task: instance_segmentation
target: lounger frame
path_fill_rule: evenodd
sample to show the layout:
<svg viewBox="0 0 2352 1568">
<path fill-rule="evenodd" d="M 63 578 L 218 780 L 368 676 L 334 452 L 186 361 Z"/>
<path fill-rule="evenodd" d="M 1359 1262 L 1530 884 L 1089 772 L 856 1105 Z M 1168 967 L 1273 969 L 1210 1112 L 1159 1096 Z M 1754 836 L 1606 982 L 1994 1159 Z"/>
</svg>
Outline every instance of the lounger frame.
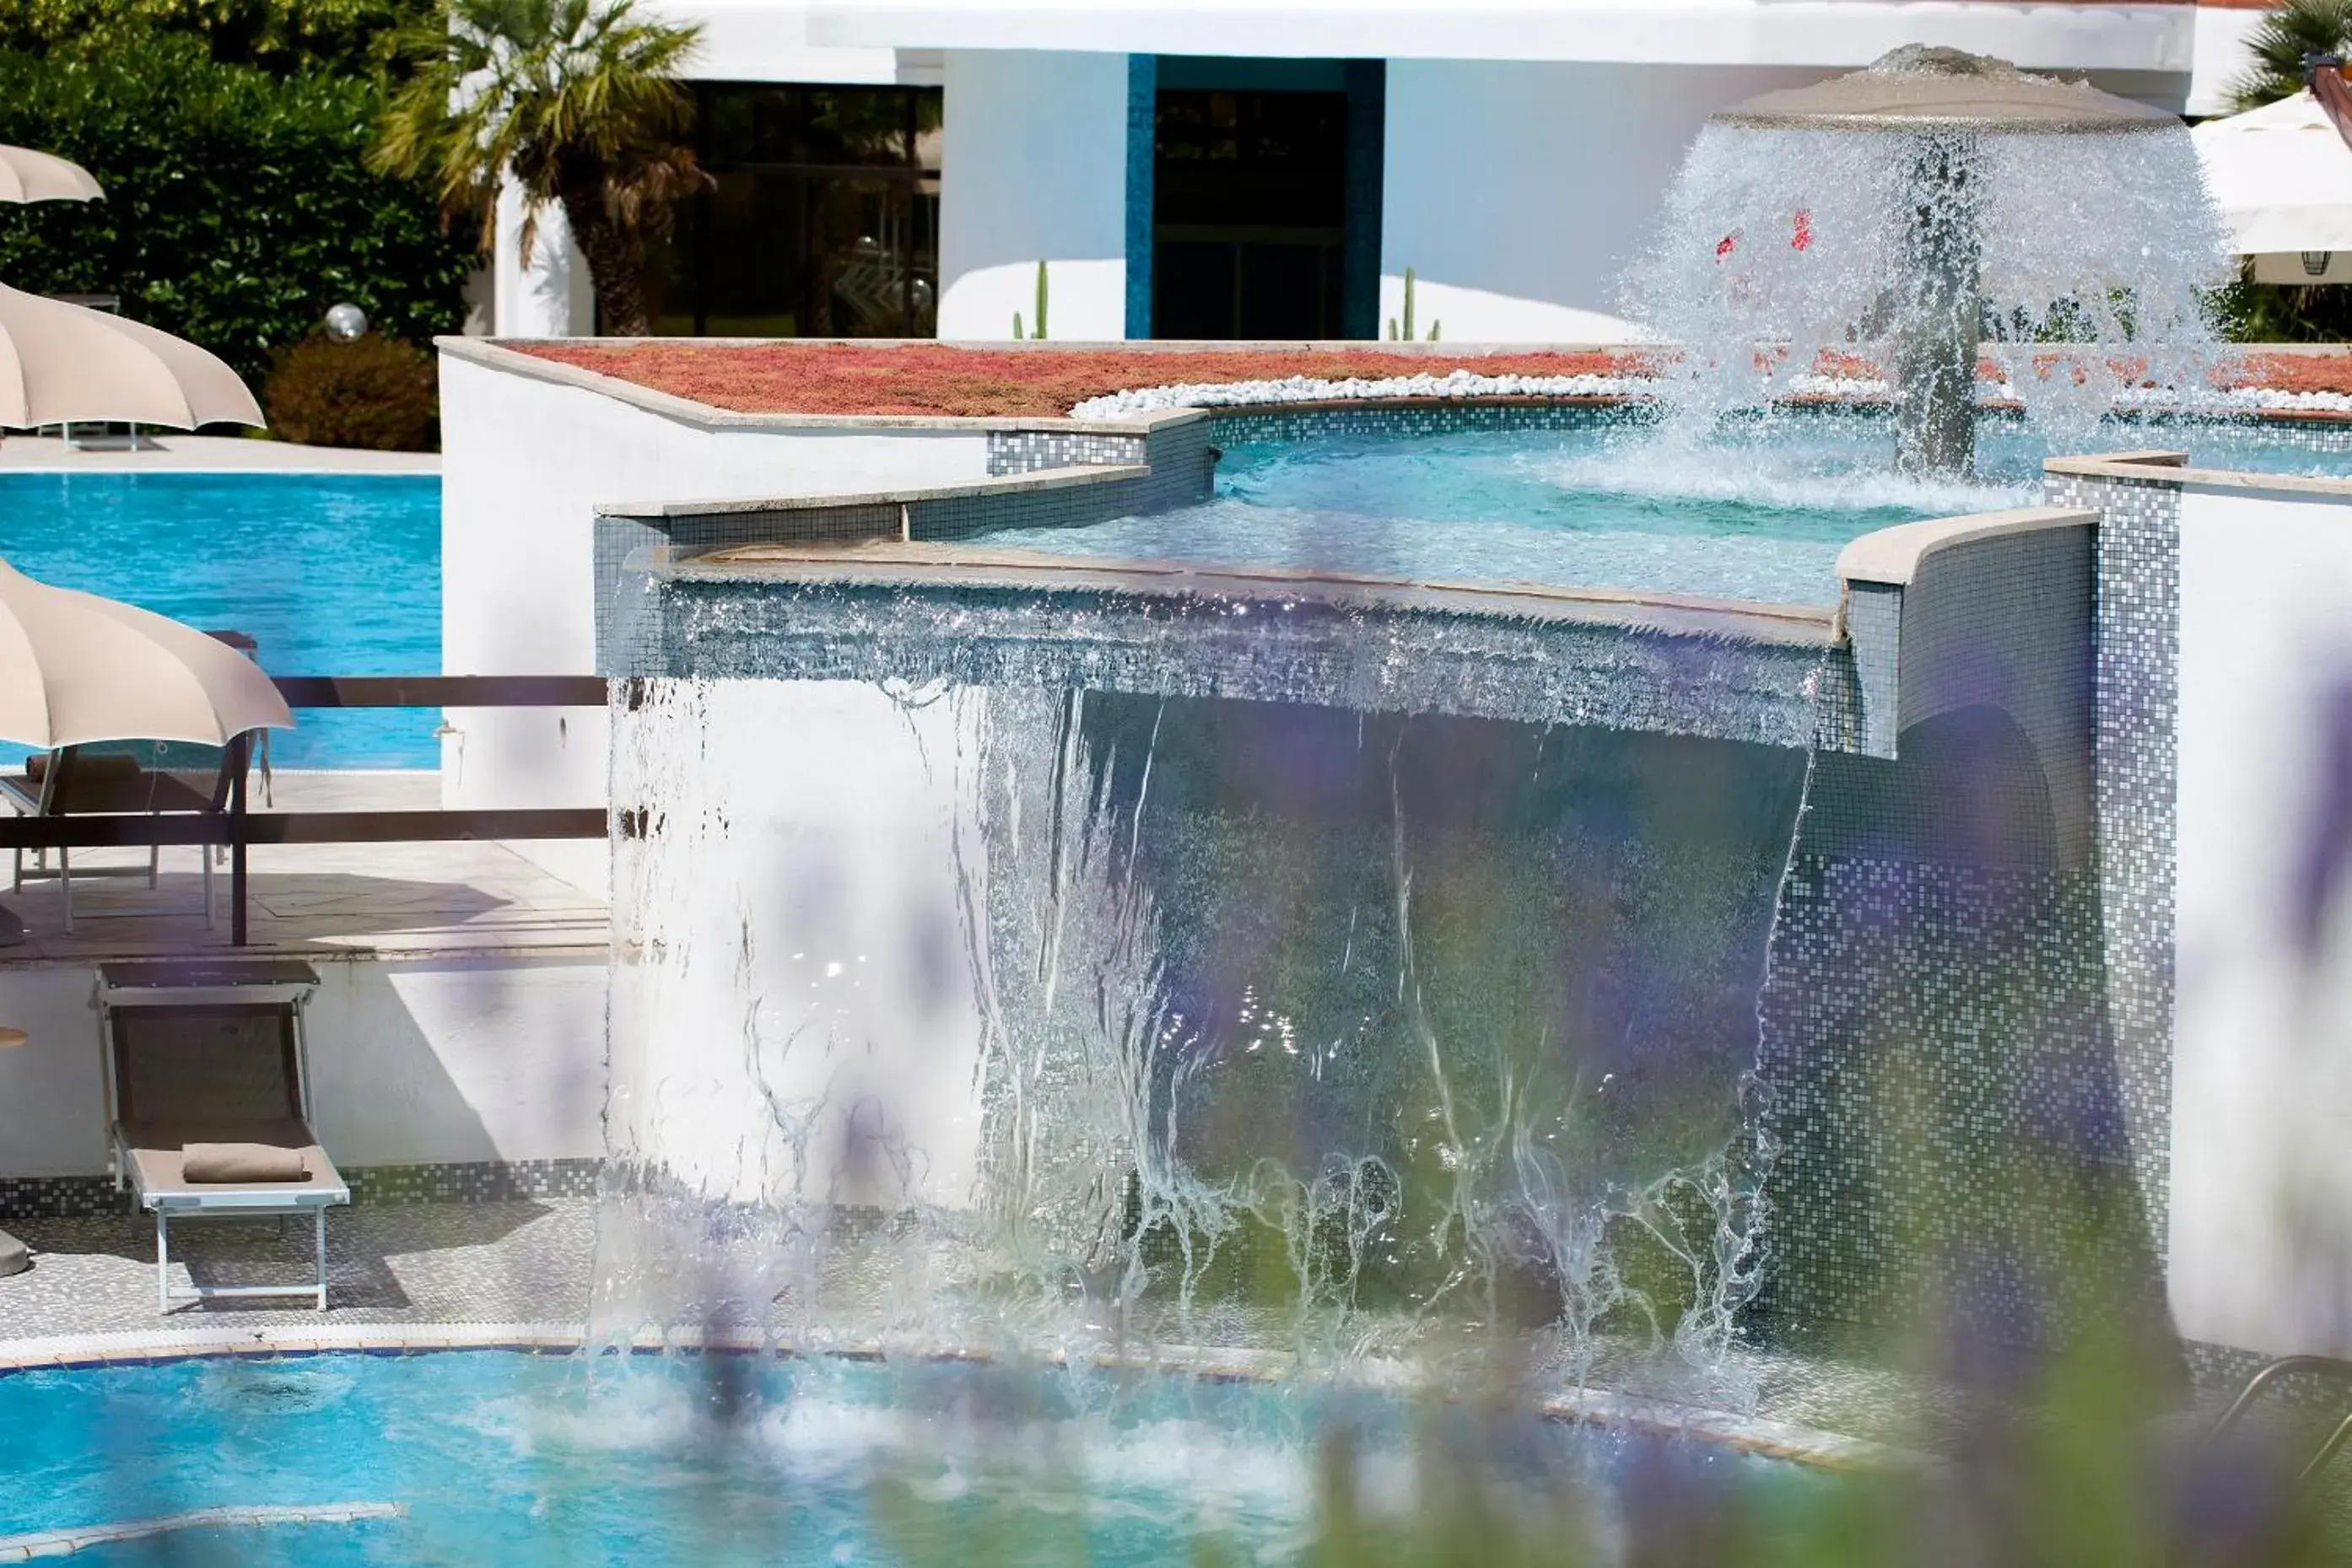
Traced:
<svg viewBox="0 0 2352 1568">
<path fill-rule="evenodd" d="M 117 1064 L 116 1015 L 129 1009 L 181 1010 L 280 1009 L 291 1040 L 292 1085 L 300 1121 L 307 1128 L 312 1116 L 305 1013 L 317 977 L 306 965 L 266 961 L 222 963 L 207 974 L 174 965 L 101 965 L 96 998 L 101 1040 L 110 1173 L 118 1191 L 129 1188 L 133 1205 L 155 1216 L 158 1310 L 168 1313 L 174 1303 L 228 1298 L 308 1297 L 320 1312 L 328 1308 L 326 1208 L 351 1201 L 349 1187 L 330 1166 L 325 1183 L 289 1191 L 284 1183 L 152 1185 L 144 1179 L 126 1135 Z M 303 1284 L 173 1287 L 170 1277 L 170 1226 L 174 1219 L 289 1218 L 306 1215 L 313 1219 L 313 1279 Z"/>
</svg>

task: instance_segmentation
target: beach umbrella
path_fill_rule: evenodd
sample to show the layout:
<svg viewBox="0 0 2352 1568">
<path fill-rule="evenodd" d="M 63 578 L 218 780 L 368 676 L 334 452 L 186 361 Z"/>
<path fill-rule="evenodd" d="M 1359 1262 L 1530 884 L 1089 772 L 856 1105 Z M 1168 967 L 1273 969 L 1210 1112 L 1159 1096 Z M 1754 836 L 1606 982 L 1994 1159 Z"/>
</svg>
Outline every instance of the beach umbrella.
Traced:
<svg viewBox="0 0 2352 1568">
<path fill-rule="evenodd" d="M 2255 256 L 2255 275 L 2260 281 L 2304 283 L 2352 281 L 2352 149 L 2310 89 L 2243 113 L 2200 123 L 2189 131 L 2210 190 L 2221 210 L 2238 253 Z"/>
<path fill-rule="evenodd" d="M 0 739 L 42 749 L 98 741 L 132 739 L 192 742 L 217 746 L 254 729 L 294 727 L 290 712 L 273 683 L 251 660 L 208 634 L 154 612 L 93 594 L 39 583 L 0 561 Z"/>
<path fill-rule="evenodd" d="M 0 202 L 21 204 L 57 200 L 79 202 L 103 198 L 103 192 L 89 172 L 63 158 L 26 148 L 0 145 Z"/>
<path fill-rule="evenodd" d="M 0 286 L 0 428 L 117 421 L 183 430 L 218 421 L 260 426 L 266 423 L 249 390 L 225 362 L 201 348 L 147 326 L 114 315 Z"/>
</svg>

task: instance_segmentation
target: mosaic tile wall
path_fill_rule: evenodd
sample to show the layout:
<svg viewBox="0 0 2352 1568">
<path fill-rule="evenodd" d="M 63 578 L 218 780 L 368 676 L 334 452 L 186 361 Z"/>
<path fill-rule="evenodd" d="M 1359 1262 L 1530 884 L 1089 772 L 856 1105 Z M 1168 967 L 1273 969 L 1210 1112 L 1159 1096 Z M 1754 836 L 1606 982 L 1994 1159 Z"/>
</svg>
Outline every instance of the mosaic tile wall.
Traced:
<svg viewBox="0 0 2352 1568">
<path fill-rule="evenodd" d="M 630 645 L 637 663 L 604 668 L 611 676 L 942 681 L 962 685 L 1298 702 L 1371 712 L 1427 712 L 1697 736 L 1803 749 L 1816 737 L 1823 665 L 1843 662 L 1817 644 L 1734 641 L 1700 627 L 1685 633 L 1447 609 L 1435 594 L 1401 601 L 1237 591 L 1213 598 L 1053 585 L 813 583 L 748 571 L 744 575 L 642 576 L 627 590 L 644 597 L 644 633 Z"/>
<path fill-rule="evenodd" d="M 2162 1208 L 2150 1206 L 2142 1130 L 2166 1113 L 2162 1063 L 2114 1028 L 2106 920 L 2116 895 L 2090 831 L 2135 785 L 2104 789 L 2096 771 L 2125 716 L 2094 685 L 2139 679 L 2170 653 L 2114 624 L 2110 579 L 2143 571 L 2076 528 L 1957 552 L 1921 573 L 1909 616 L 1894 591 L 1861 591 L 1848 601 L 1867 750 L 1883 753 L 1890 696 L 1901 702 L 1898 758 L 1822 752 L 1780 911 L 1760 1015 L 1760 1071 L 1772 1093 L 1767 1124 L 1780 1150 L 1771 1176 L 1773 1275 L 1762 1312 L 1787 1319 L 1902 1323 L 1932 1311 L 2007 1341 L 2042 1339 L 2121 1296 L 2160 1307 Z"/>
<path fill-rule="evenodd" d="M 754 543 L 898 538 L 903 524 L 902 509 L 895 504 L 855 507 L 712 514 L 656 519 L 597 515 L 593 524 L 594 618 L 599 668 L 622 668 L 625 661 L 614 652 L 631 625 L 630 606 L 621 592 L 624 566 L 633 552 L 650 546 L 674 544 L 694 549 Z"/>
<path fill-rule="evenodd" d="M 2050 475 L 2045 494 L 2053 504 L 2095 507 L 2105 514 L 2098 539 L 2096 686 L 2095 772 L 2104 960 L 2107 977 L 2107 1007 L 2119 1063 L 2133 1089 L 2126 1103 L 2142 1196 L 2162 1257 L 2168 1208 L 2175 890 L 2180 492 L 2176 483 Z"/>
<path fill-rule="evenodd" d="M 987 473 L 993 477 L 1068 466 L 1134 465 L 1147 462 L 1145 434 L 1127 435 L 1048 431 L 990 432 L 987 440 Z"/>
<path fill-rule="evenodd" d="M 537 1198 L 589 1198 L 594 1197 L 602 1159 L 574 1158 L 354 1167 L 342 1170 L 355 1204 L 489 1203 Z M 132 1199 L 108 1176 L 0 1177 L 0 1220 L 119 1214 L 129 1210 Z"/>
<path fill-rule="evenodd" d="M 1023 444 L 1023 467 L 1007 469 L 1011 474 L 1055 467 L 1148 464 L 1149 476 L 1103 484 L 913 503 L 909 508 L 909 533 L 918 539 L 951 539 L 1002 528 L 1072 527 L 1194 504 L 1213 494 L 1216 456 L 1208 420 L 1193 420 L 1164 425 L 1144 438 L 1021 433 L 991 436 L 991 473 L 997 473 L 999 442 Z"/>
<path fill-rule="evenodd" d="M 1278 405 L 1216 411 L 1210 438 L 1222 444 L 1286 442 L 1328 436 L 1404 437 L 1447 434 L 1458 432 L 1591 429 L 1654 417 L 1644 408 L 1612 400 L 1575 402 L 1554 401 L 1511 402 L 1433 402 L 1351 408 L 1296 409 Z"/>
</svg>

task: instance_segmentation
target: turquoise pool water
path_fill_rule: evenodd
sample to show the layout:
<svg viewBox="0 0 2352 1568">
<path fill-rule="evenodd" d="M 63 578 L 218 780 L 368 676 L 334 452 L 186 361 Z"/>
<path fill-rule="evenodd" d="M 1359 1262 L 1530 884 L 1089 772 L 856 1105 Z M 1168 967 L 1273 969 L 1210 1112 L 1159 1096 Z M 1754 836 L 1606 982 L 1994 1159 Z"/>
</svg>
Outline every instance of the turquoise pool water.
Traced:
<svg viewBox="0 0 2352 1568">
<path fill-rule="evenodd" d="M 2044 446 L 2018 419 L 1988 415 L 1979 426 L 1979 483 L 1923 485 L 1891 473 L 1892 422 L 1881 414 L 1804 410 L 1725 428 L 1686 444 L 1643 416 L 1620 416 L 1562 431 L 1463 432 L 1434 436 L 1326 435 L 1288 442 L 1229 441 L 1218 469 L 1215 497 L 1200 506 L 1073 529 L 1002 529 L 972 542 L 1108 558 L 1244 563 L 1434 580 L 1511 580 L 1793 603 L 1834 602 L 1836 555 L 1854 537 L 1895 523 L 2038 503 Z M 2352 430 L 2278 422 L 2111 421 L 2086 450 L 2186 446 L 2200 466 L 2352 476 Z"/>
<path fill-rule="evenodd" d="M 439 479 L 432 476 L 0 474 L 0 557 L 35 579 L 123 599 L 202 628 L 242 630 L 257 639 L 259 663 L 274 674 L 427 674 L 440 669 Z M 282 767 L 427 768 L 437 766 L 436 712 L 418 711 L 297 712 L 297 729 L 272 738 L 272 760 Z"/>
<path fill-rule="evenodd" d="M 1016 1374 L 972 1364 L 882 1364 L 727 1356 L 614 1361 L 469 1351 L 395 1357 L 335 1354 L 261 1362 L 219 1359 L 95 1371 L 39 1371 L 0 1377 L 1 1535 L 172 1515 L 209 1507 L 394 1502 L 402 1517 L 341 1524 L 199 1530 L 89 1552 L 105 1563 L 744 1563 L 1129 1564 L 1183 1563 L 1198 1541 L 1239 1548 L 1223 1562 L 1288 1561 L 1303 1544 L 1312 1521 L 1317 1436 L 1341 1423 L 1357 1435 L 1359 1490 L 1379 1507 L 1410 1506 L 1413 1463 L 1402 1408 L 1361 1399 L 1346 1405 L 1267 1387 L 1150 1376 L 1120 1385 L 1099 1375 Z M 1602 1501 L 1629 1466 L 1671 1462 L 1685 1479 L 1785 1490 L 1814 1483 L 1808 1471 L 1726 1451 L 1533 1420 L 1483 1432 L 1463 1462 L 1538 1487 L 1592 1486 Z"/>
</svg>

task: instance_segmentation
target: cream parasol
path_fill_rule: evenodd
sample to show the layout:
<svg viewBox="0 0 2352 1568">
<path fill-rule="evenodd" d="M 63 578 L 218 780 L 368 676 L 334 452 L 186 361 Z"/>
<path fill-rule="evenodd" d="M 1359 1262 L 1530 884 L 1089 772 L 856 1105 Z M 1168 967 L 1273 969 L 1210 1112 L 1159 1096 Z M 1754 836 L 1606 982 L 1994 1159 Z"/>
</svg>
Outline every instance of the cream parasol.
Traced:
<svg viewBox="0 0 2352 1568">
<path fill-rule="evenodd" d="M 39 583 L 0 561 L 0 739 L 44 749 L 105 740 L 143 739 L 220 745 L 256 729 L 293 727 L 290 711 L 270 679 L 251 660 L 208 634 L 152 612 L 91 594 Z"/>
<path fill-rule="evenodd" d="M 185 430 L 214 422 L 265 424 L 258 405 L 236 372 L 209 351 L 155 329 L 108 313 L 0 286 L 0 428 L 117 421 Z"/>
<path fill-rule="evenodd" d="M 95 179 L 80 166 L 56 155 L 19 147 L 0 144 L 0 202 L 22 204 L 47 201 L 87 201 L 103 198 L 103 193 Z"/>
</svg>

